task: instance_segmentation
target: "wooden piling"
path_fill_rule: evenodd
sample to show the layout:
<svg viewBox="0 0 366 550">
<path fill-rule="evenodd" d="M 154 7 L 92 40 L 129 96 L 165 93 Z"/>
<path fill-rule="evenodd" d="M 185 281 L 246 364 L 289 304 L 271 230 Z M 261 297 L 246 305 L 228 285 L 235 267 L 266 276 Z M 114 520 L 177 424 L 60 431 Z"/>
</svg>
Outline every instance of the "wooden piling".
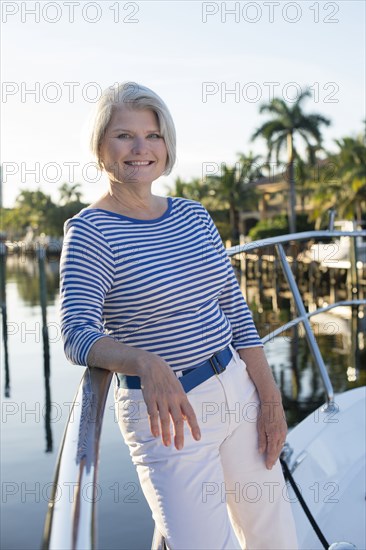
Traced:
<svg viewBox="0 0 366 550">
<path fill-rule="evenodd" d="M 51 402 L 50 379 L 50 360 L 49 337 L 47 322 L 47 296 L 46 273 L 45 262 L 46 256 L 46 252 L 44 247 L 40 245 L 37 252 L 39 270 L 40 302 L 42 314 L 42 331 L 43 341 L 44 363 L 45 402 L 45 421 L 46 443 L 46 452 L 52 452 L 53 448 L 53 440 L 51 426 Z"/>
</svg>

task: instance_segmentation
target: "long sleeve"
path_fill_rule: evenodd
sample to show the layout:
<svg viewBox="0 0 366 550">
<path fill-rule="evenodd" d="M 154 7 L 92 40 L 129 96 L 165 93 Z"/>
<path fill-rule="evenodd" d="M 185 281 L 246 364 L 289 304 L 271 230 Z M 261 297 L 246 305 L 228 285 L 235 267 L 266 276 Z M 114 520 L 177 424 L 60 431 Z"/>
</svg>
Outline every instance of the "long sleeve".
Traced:
<svg viewBox="0 0 366 550">
<path fill-rule="evenodd" d="M 236 350 L 252 347 L 263 347 L 263 345 L 257 331 L 250 311 L 241 291 L 232 266 L 215 224 L 206 209 L 202 206 L 202 213 L 203 219 L 212 239 L 213 243 L 223 260 L 227 263 L 228 275 L 227 282 L 219 297 L 219 304 L 226 316 L 229 320 L 231 325 L 233 336 L 233 345 Z"/>
<path fill-rule="evenodd" d="M 104 331 L 103 312 L 103 306 L 106 295 L 112 285 L 114 276 L 114 256 L 102 233 L 91 223 L 81 217 L 75 217 L 65 222 L 64 231 L 64 241 L 60 264 L 60 305 L 61 331 L 64 344 L 65 355 L 71 363 L 86 366 L 88 354 L 92 345 L 99 339 L 108 336 Z"/>
</svg>

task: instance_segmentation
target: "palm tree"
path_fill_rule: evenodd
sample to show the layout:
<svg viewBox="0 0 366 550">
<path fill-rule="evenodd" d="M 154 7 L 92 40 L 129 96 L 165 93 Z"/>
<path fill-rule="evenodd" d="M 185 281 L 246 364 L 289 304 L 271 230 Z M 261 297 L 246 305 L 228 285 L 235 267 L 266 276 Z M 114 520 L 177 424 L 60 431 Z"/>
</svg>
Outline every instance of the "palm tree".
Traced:
<svg viewBox="0 0 366 550">
<path fill-rule="evenodd" d="M 186 198 L 198 201 L 207 203 L 207 199 L 210 193 L 208 185 L 198 178 L 195 178 L 188 182 L 183 181 L 180 177 L 177 177 L 174 183 L 174 188 L 171 192 L 172 196 Z"/>
<path fill-rule="evenodd" d="M 64 205 L 73 202 L 80 202 L 80 200 L 82 193 L 80 190 L 80 184 L 78 183 L 72 185 L 67 183 L 63 183 L 59 188 L 60 196 L 60 203 Z"/>
<path fill-rule="evenodd" d="M 362 205 L 365 206 L 366 202 L 366 140 L 364 136 L 360 136 L 357 138 L 348 137 L 341 140 L 335 140 L 340 150 L 338 157 L 339 168 L 341 184 L 341 189 L 346 189 L 341 215 L 350 216 L 351 214 L 355 218 L 361 221 L 362 213 Z"/>
<path fill-rule="evenodd" d="M 357 137 L 347 137 L 334 141 L 339 149 L 337 152 L 329 157 L 329 165 L 324 167 L 324 177 L 320 177 L 320 184 L 315 195 L 315 206 L 314 214 L 320 222 L 321 215 L 325 209 L 335 207 L 341 217 L 348 219 L 357 219 L 361 221 L 362 217 L 362 212 L 366 212 L 366 141 L 365 136 L 360 135 Z"/>
<path fill-rule="evenodd" d="M 210 188 L 216 199 L 222 204 L 228 207 L 231 230 L 231 237 L 233 242 L 238 242 L 239 238 L 239 212 L 244 209 L 249 210 L 257 207 L 258 200 L 255 189 L 252 183 L 263 176 L 259 161 L 261 157 L 250 152 L 248 155 L 238 153 L 238 162 L 234 165 L 230 167 L 223 163 L 221 167 L 221 174 L 218 176 L 210 176 L 206 179 L 211 182 Z"/>
<path fill-rule="evenodd" d="M 319 128 L 322 124 L 329 126 L 330 120 L 319 114 L 304 114 L 301 105 L 305 98 L 310 97 L 311 93 L 310 89 L 306 89 L 299 96 L 295 103 L 289 106 L 283 99 L 275 98 L 270 102 L 260 107 L 260 113 L 269 113 L 272 118 L 260 126 L 252 135 L 252 141 L 260 136 L 266 138 L 268 149 L 268 162 L 274 153 L 278 162 L 281 150 L 285 147 L 287 148 L 287 153 L 289 189 L 289 225 L 291 233 L 296 232 L 296 202 L 294 168 L 294 160 L 300 156 L 295 148 L 294 141 L 295 135 L 299 135 L 304 141 L 309 152 L 314 152 L 314 147 L 318 148 L 321 147 L 322 137 Z M 311 143 L 310 138 L 315 139 L 315 144 Z"/>
</svg>

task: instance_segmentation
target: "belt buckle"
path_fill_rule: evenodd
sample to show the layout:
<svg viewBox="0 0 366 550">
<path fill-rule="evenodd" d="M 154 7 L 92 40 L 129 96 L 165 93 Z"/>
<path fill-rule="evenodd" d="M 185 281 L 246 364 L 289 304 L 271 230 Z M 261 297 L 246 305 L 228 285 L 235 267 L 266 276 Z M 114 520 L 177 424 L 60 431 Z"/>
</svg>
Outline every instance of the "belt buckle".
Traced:
<svg viewBox="0 0 366 550">
<path fill-rule="evenodd" d="M 214 371 L 216 376 L 217 376 L 226 370 L 224 366 L 223 368 L 219 361 L 215 355 L 213 355 L 213 356 L 209 358 L 210 363 Z M 216 360 L 216 365 L 215 363 Z"/>
</svg>

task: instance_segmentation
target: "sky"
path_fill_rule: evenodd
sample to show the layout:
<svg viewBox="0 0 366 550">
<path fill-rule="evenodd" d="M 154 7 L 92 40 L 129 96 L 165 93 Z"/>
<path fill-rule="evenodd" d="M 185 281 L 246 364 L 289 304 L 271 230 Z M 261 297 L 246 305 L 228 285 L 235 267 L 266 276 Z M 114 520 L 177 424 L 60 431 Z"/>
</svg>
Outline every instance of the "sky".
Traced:
<svg viewBox="0 0 366 550">
<path fill-rule="evenodd" d="M 3 206 L 12 207 L 21 189 L 40 189 L 57 201 L 62 183 L 80 183 L 84 201 L 91 204 L 108 189 L 106 177 L 95 170 L 93 158 L 88 150 L 87 125 L 101 91 L 116 82 L 133 81 L 150 87 L 162 97 L 171 111 L 177 129 L 177 162 L 171 174 L 156 181 L 153 188 L 156 194 L 167 195 L 177 176 L 186 180 L 203 177 L 209 172 L 219 173 L 222 163 L 235 164 L 238 152 L 266 154 L 264 140 L 250 141 L 254 130 L 267 119 L 259 113 L 259 106 L 276 96 L 292 102 L 306 86 L 311 86 L 312 96 L 303 105 L 305 113 L 320 113 L 332 119 L 331 127 L 323 129 L 324 143 L 329 150 L 335 149 L 334 140 L 362 132 L 365 115 L 365 1 L 296 1 L 202 2 L 198 1 L 92 2 L 79 0 L 51 2 L 1 2 L 1 117 L 1 156 L 3 183 Z"/>
</svg>

